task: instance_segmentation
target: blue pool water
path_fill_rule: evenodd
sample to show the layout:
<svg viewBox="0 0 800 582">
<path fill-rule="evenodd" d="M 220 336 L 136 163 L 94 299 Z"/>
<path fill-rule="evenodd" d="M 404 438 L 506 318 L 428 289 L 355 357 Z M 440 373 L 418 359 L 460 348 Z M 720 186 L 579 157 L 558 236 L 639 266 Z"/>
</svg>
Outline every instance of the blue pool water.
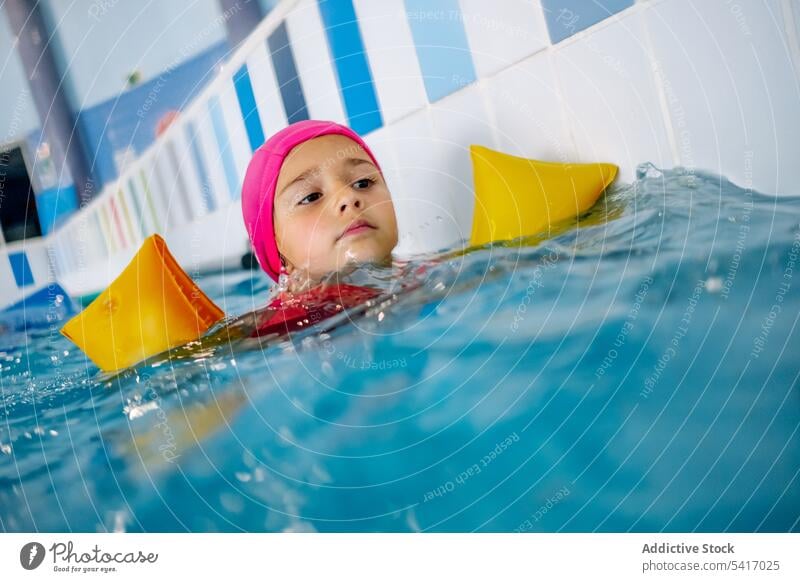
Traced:
<svg viewBox="0 0 800 582">
<path fill-rule="evenodd" d="M 787 531 L 800 529 L 800 401 L 797 321 L 800 314 L 800 199 L 764 197 L 709 175 L 644 168 L 637 183 L 615 189 L 576 227 L 567 225 L 552 239 L 419 259 L 429 265 L 422 275 L 400 262 L 392 269 L 364 268 L 353 279 L 385 288 L 386 300 L 342 316 L 325 334 L 316 329 L 265 344 L 205 342 L 112 378 L 101 374 L 53 327 L 0 335 L 0 526 L 3 530 L 78 531 Z M 199 283 L 230 313 L 241 314 L 267 302 L 268 284 L 262 275 L 236 272 L 202 279 Z"/>
</svg>

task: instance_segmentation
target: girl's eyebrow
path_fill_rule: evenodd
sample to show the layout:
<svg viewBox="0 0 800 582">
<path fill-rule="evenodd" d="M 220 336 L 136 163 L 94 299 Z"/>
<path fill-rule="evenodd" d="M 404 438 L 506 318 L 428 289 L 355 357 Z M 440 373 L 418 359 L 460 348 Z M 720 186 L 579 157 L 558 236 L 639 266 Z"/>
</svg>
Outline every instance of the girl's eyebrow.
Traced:
<svg viewBox="0 0 800 582">
<path fill-rule="evenodd" d="M 370 160 L 362 158 L 348 158 L 345 160 L 345 164 L 350 167 L 354 167 L 362 164 L 366 164 L 370 165 L 374 167 L 374 164 Z"/>
<path fill-rule="evenodd" d="M 311 175 L 315 173 L 319 170 L 319 166 L 315 166 L 308 169 L 301 173 L 285 186 L 281 190 L 276 196 L 276 198 L 297 182 L 300 182 L 305 180 Z"/>
<path fill-rule="evenodd" d="M 306 170 L 301 173 L 285 186 L 281 190 L 276 197 L 286 191 L 290 187 L 296 183 L 306 180 L 310 176 L 318 172 L 319 172 L 321 166 L 317 165 Z M 362 158 L 355 158 L 352 157 L 342 160 L 346 167 L 354 167 L 365 164 L 375 167 L 373 163 L 370 160 Z"/>
</svg>

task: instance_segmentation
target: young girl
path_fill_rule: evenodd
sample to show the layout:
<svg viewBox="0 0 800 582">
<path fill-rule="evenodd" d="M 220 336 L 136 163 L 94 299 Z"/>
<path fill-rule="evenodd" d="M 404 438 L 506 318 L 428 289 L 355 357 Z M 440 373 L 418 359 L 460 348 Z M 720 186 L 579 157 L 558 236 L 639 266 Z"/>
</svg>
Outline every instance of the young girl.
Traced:
<svg viewBox="0 0 800 582">
<path fill-rule="evenodd" d="M 330 273 L 347 272 L 362 263 L 392 264 L 392 251 L 399 241 L 393 203 L 379 165 L 366 143 L 353 130 L 333 122 L 308 120 L 292 124 L 278 132 L 257 149 L 247 169 L 242 192 L 242 209 L 245 224 L 256 259 L 263 270 L 277 282 L 282 274 L 286 288 L 269 305 L 254 335 L 285 332 L 304 327 L 366 301 L 380 293 L 375 289 L 344 284 L 332 285 L 323 281 Z"/>
</svg>

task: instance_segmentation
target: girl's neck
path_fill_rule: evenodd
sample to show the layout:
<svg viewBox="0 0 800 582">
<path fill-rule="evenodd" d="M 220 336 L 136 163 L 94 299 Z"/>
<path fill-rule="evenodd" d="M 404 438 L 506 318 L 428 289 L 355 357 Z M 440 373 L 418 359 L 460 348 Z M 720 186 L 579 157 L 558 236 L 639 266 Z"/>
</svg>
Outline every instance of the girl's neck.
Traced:
<svg viewBox="0 0 800 582">
<path fill-rule="evenodd" d="M 355 270 L 361 266 L 360 264 L 352 264 L 344 267 L 340 271 L 319 276 L 314 276 L 305 271 L 293 270 L 288 279 L 287 288 L 287 292 L 294 294 L 302 293 L 324 284 L 336 284 L 341 282 L 340 279 L 344 279 Z M 372 261 L 373 264 L 385 267 L 391 267 L 393 264 L 393 256 L 391 253 L 380 260 Z"/>
</svg>

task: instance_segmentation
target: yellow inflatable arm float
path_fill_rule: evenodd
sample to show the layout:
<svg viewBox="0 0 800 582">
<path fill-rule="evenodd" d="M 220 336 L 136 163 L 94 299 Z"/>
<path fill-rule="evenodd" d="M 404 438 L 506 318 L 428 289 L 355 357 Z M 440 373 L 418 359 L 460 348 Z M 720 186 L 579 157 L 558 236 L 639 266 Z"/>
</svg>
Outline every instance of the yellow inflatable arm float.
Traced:
<svg viewBox="0 0 800 582">
<path fill-rule="evenodd" d="M 475 204 L 471 240 L 473 246 L 501 240 L 507 240 L 549 232 L 552 225 L 564 220 L 577 217 L 591 207 L 617 175 L 617 166 L 603 163 L 581 164 L 571 164 L 544 162 L 509 155 L 476 145 L 471 145 L 470 150 L 472 160 L 475 192 Z"/>
<path fill-rule="evenodd" d="M 224 316 L 223 311 L 213 303 L 181 268 L 170 253 L 163 239 L 153 234 L 144 241 L 139 251 L 121 274 L 87 307 L 63 326 L 60 332 L 81 348 L 98 367 L 107 372 L 117 371 L 137 363 L 151 356 L 196 339 Z"/>
<path fill-rule="evenodd" d="M 160 236 L 154 235 L 147 238 L 128 266 L 85 310 L 65 324 L 61 332 L 81 348 L 98 367 L 107 372 L 119 371 L 157 354 L 199 338 L 215 323 L 224 317 L 223 311 L 212 302 L 181 268 L 172 256 Z M 617 167 L 610 164 L 568 164 L 543 162 L 516 157 L 473 144 L 471 150 L 476 198 L 471 240 L 473 246 L 548 232 L 555 223 L 577 216 L 591 207 L 617 174 Z"/>
</svg>

